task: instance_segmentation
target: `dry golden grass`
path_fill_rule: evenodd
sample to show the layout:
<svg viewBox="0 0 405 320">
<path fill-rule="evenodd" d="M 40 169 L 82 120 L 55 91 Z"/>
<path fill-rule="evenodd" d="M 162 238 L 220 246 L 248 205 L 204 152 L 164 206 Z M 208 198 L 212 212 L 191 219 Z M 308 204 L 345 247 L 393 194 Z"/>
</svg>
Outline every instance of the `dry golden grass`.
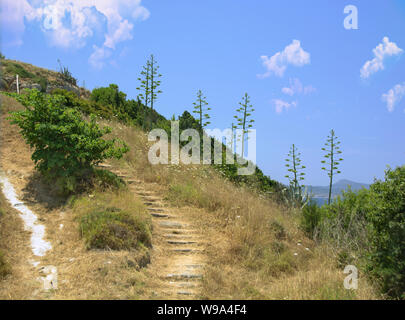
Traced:
<svg viewBox="0 0 405 320">
<path fill-rule="evenodd" d="M 33 267 L 31 267 L 28 261 L 30 254 L 29 240 L 30 236 L 29 233 L 24 231 L 21 219 L 18 217 L 18 213 L 8 205 L 2 194 L 0 194 L 0 209 L 2 213 L 0 217 L 0 251 L 4 252 L 4 257 L 9 267 L 9 274 L 0 280 L 0 299 L 31 299 L 36 286 Z"/>
<path fill-rule="evenodd" d="M 53 250 L 46 255 L 46 260 L 58 267 L 59 276 L 61 280 L 58 290 L 53 293 L 52 298 L 59 299 L 138 299 L 144 292 L 143 288 L 146 278 L 141 269 L 149 263 L 149 254 L 147 249 L 114 251 L 108 250 L 87 250 L 79 231 L 79 221 L 80 217 L 95 210 L 105 210 L 108 206 L 129 211 L 145 220 L 151 220 L 146 214 L 142 203 L 132 194 L 125 190 L 117 192 L 95 192 L 89 195 L 85 195 L 75 200 L 73 204 L 64 207 L 63 211 L 59 210 L 51 213 L 53 217 L 47 220 L 48 236 L 51 242 L 55 244 Z M 60 230 L 60 225 L 64 226 Z"/>
<path fill-rule="evenodd" d="M 0 221 L 0 249 L 5 253 L 5 257 L 11 268 L 12 273 L 0 282 L 0 298 L 7 299 L 137 299 L 145 295 L 144 286 L 147 278 L 140 266 L 148 263 L 148 252 L 144 250 L 130 251 L 87 250 L 80 235 L 77 217 L 89 210 L 105 206 L 125 209 L 148 219 L 144 214 L 144 208 L 140 200 L 126 190 L 122 190 L 118 193 L 104 192 L 93 193 L 94 197 L 85 194 L 78 201 L 82 205 L 70 207 L 58 198 L 57 202 L 52 192 L 52 186 L 43 184 L 36 177 L 32 160 L 30 159 L 31 151 L 18 132 L 18 127 L 10 124 L 6 118 L 9 111 L 20 110 L 24 108 L 12 98 L 0 95 L 1 101 L 1 123 L 0 142 L 1 146 L 0 163 L 19 195 L 37 215 L 42 224 L 46 225 L 46 240 L 52 243 L 53 248 L 41 259 L 32 255 L 30 244 L 30 234 L 24 231 L 23 225 L 17 211 L 8 207 L 1 197 L 1 207 L 4 213 Z M 40 276 L 39 267 L 48 265 L 57 266 L 59 283 L 58 290 L 47 292 L 42 292 L 42 284 L 36 279 Z M 40 260 L 40 264 L 37 268 L 30 264 L 30 260 Z"/>
<path fill-rule="evenodd" d="M 305 237 L 299 228 L 297 213 L 278 206 L 249 189 L 239 188 L 222 178 L 218 173 L 208 166 L 162 165 L 154 166 L 150 164 L 147 157 L 150 145 L 143 131 L 117 123 L 104 120 L 100 123 L 113 127 L 113 135 L 127 142 L 131 150 L 123 159 L 112 162 L 115 166 L 119 166 L 143 181 L 155 183 L 156 191 L 177 207 L 186 207 L 190 213 L 189 217 L 203 231 L 207 246 L 206 251 L 209 263 L 205 269 L 202 297 L 208 299 L 375 299 L 380 298 L 364 278 L 360 277 L 359 290 L 349 292 L 343 288 L 344 271 L 338 269 L 329 250 Z M 48 209 L 40 204 L 34 207 L 46 225 L 48 238 L 55 246 L 42 262 L 57 265 L 61 280 L 59 289 L 42 298 L 81 299 L 114 299 L 149 298 L 155 281 L 146 271 L 132 267 L 141 253 L 125 251 L 117 252 L 86 250 L 78 231 L 78 223 L 76 218 L 97 204 L 98 198 L 102 202 L 110 199 L 118 206 L 129 205 L 139 208 L 124 193 L 114 196 L 106 194 L 81 199 L 71 208 L 67 207 Z M 24 162 L 19 162 L 14 169 L 18 169 Z M 23 250 L 18 249 L 19 254 L 23 255 Z M 63 229 L 59 229 L 60 224 L 64 225 Z M 15 144 L 18 150 L 22 146 Z"/>
<path fill-rule="evenodd" d="M 118 164 L 126 167 L 139 177 L 146 181 L 159 183 L 161 193 L 174 205 L 200 208 L 193 218 L 204 231 L 208 245 L 207 252 L 210 263 L 207 267 L 204 283 L 203 297 L 209 299 L 374 299 L 381 298 L 363 276 L 359 281 L 359 290 L 349 291 L 343 288 L 343 281 L 346 275 L 338 267 L 331 251 L 307 238 L 299 228 L 299 213 L 284 208 L 246 188 L 237 187 L 224 179 L 214 170 L 207 166 L 163 165 L 153 166 L 146 160 L 149 147 L 145 133 L 138 129 L 112 123 L 102 122 L 115 128 L 112 135 L 122 138 L 129 144 L 131 151 Z"/>
</svg>

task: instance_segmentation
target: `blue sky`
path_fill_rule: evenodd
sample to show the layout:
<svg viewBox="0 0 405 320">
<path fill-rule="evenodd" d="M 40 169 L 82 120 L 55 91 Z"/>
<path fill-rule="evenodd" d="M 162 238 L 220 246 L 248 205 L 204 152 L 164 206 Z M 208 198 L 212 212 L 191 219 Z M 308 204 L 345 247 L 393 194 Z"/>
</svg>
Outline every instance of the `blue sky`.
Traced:
<svg viewBox="0 0 405 320">
<path fill-rule="evenodd" d="M 202 89 L 212 109 L 212 128 L 229 128 L 238 103 L 246 91 L 250 94 L 255 110 L 254 116 L 257 133 L 257 163 L 262 170 L 273 178 L 285 182 L 284 158 L 294 142 L 301 152 L 308 184 L 327 185 L 327 175 L 320 170 L 322 157 L 321 149 L 330 129 L 334 128 L 342 143 L 343 158 L 341 178 L 370 183 L 374 177 L 382 178 L 386 165 L 395 166 L 404 164 L 405 108 L 405 2 L 400 0 L 384 1 L 362 1 L 287 0 L 283 1 L 195 0 L 117 0 L 47 1 L 3 0 L 1 12 L 1 51 L 8 58 L 27 62 L 50 69 L 58 69 L 57 58 L 89 89 L 115 83 L 131 98 L 137 97 L 137 77 L 148 55 L 153 53 L 158 61 L 163 75 L 161 88 L 163 92 L 156 103 L 157 111 L 168 117 L 191 109 L 197 90 Z M 343 11 L 348 4 L 358 8 L 358 30 L 345 30 L 343 23 L 346 16 Z"/>
</svg>

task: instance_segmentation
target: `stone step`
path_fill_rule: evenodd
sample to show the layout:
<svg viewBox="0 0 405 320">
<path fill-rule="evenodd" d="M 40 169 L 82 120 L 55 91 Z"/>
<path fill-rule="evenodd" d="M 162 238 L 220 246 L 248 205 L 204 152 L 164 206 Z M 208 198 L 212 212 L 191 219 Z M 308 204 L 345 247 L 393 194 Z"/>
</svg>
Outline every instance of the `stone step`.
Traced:
<svg viewBox="0 0 405 320">
<path fill-rule="evenodd" d="M 157 213 L 161 212 L 165 212 L 166 210 L 162 208 L 156 208 L 148 207 L 147 209 L 149 212 L 153 212 Z"/>
<path fill-rule="evenodd" d="M 196 294 L 194 292 L 186 291 L 178 291 L 177 294 L 183 296 L 195 296 Z"/>
<path fill-rule="evenodd" d="M 139 196 L 143 197 L 147 197 L 154 196 L 154 193 L 153 192 L 143 191 L 139 191 L 141 192 L 136 192 Z"/>
<path fill-rule="evenodd" d="M 190 264 L 188 265 L 183 265 L 183 267 L 185 267 L 187 269 L 201 269 L 205 267 L 205 265 L 201 264 Z"/>
<path fill-rule="evenodd" d="M 197 230 L 191 229 L 179 229 L 173 228 L 175 229 L 170 229 L 166 230 L 167 234 L 171 234 L 180 236 L 181 235 L 193 235 L 198 234 Z"/>
<path fill-rule="evenodd" d="M 164 234 L 163 236 L 168 239 L 175 239 L 177 240 L 186 239 L 184 240 L 189 239 L 195 239 L 196 237 L 195 235 L 179 234 Z"/>
<path fill-rule="evenodd" d="M 196 288 L 197 286 L 198 285 L 194 282 L 189 282 L 173 281 L 169 281 L 169 284 L 175 287 L 180 288 L 188 288 L 188 289 L 192 288 Z"/>
<path fill-rule="evenodd" d="M 175 248 L 177 249 L 173 249 L 171 250 L 175 253 L 182 254 L 199 254 L 203 252 L 202 250 L 191 248 Z"/>
<path fill-rule="evenodd" d="M 154 196 L 139 196 L 142 197 L 144 201 L 148 201 L 153 202 L 162 201 L 162 199 L 158 197 Z"/>
<path fill-rule="evenodd" d="M 159 218 L 173 218 L 173 217 L 167 214 L 156 213 L 152 212 L 151 215 L 152 217 Z"/>
<path fill-rule="evenodd" d="M 195 241 L 189 241 L 173 240 L 167 240 L 167 243 L 174 245 L 182 245 L 197 244 L 197 242 Z"/>
<path fill-rule="evenodd" d="M 174 281 L 179 280 L 193 280 L 202 279 L 203 277 L 203 275 L 202 274 L 192 273 L 181 273 L 177 274 L 168 274 L 166 277 L 166 278 Z"/>
<path fill-rule="evenodd" d="M 163 221 L 159 223 L 160 226 L 164 228 L 175 229 L 181 229 L 186 227 L 187 225 L 178 222 L 170 221 Z"/>
<path fill-rule="evenodd" d="M 158 201 L 144 201 L 144 204 L 147 206 L 156 206 L 160 207 L 164 206 L 162 204 L 157 202 Z"/>
</svg>

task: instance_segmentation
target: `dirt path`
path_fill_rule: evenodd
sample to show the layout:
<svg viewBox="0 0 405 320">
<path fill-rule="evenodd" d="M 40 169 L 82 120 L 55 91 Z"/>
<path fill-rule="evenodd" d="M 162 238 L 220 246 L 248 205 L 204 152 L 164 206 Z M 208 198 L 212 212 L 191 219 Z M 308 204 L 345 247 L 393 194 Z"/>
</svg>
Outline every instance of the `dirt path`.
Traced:
<svg viewBox="0 0 405 320">
<path fill-rule="evenodd" d="M 204 251 L 205 246 L 201 231 L 193 224 L 192 219 L 177 208 L 172 208 L 159 196 L 153 190 L 153 184 L 149 184 L 138 180 L 129 173 L 105 164 L 103 166 L 123 179 L 129 184 L 130 190 L 143 199 L 143 201 L 152 217 L 153 227 L 153 247 L 151 257 L 151 263 L 148 267 L 147 273 L 155 276 L 156 280 L 154 286 L 152 295 L 154 299 L 197 299 L 200 297 L 201 285 L 201 281 L 203 277 L 206 258 Z"/>
<path fill-rule="evenodd" d="M 18 233 L 27 235 L 21 245 L 25 248 L 19 247 L 14 248 L 11 252 L 12 256 L 22 256 L 13 266 L 14 273 L 10 280 L 5 282 L 10 288 L 10 292 L 7 298 L 14 299 L 36 299 L 43 298 L 47 291 L 57 288 L 57 271 L 55 267 L 44 262 L 44 258 L 50 251 L 52 246 L 47 237 L 46 228 L 42 221 L 42 216 L 38 214 L 37 209 L 39 209 L 38 202 L 26 197 L 28 190 L 26 190 L 28 183 L 32 177 L 33 169 L 33 164 L 30 158 L 31 153 L 29 148 L 19 136 L 18 128 L 9 124 L 9 122 L 5 119 L 8 115 L 2 114 L 0 120 L 2 127 L 2 131 L 0 134 L 1 151 L 0 158 L 0 189 L 9 205 L 16 214 L 16 218 L 22 222 L 19 228 Z M 14 234 L 12 238 L 18 238 L 20 234 Z M 23 282 L 30 282 L 29 286 L 24 285 Z M 11 237 L 8 241 L 14 241 Z M 16 292 L 12 292 L 14 287 Z M 25 287 L 25 291 L 20 289 Z"/>
</svg>

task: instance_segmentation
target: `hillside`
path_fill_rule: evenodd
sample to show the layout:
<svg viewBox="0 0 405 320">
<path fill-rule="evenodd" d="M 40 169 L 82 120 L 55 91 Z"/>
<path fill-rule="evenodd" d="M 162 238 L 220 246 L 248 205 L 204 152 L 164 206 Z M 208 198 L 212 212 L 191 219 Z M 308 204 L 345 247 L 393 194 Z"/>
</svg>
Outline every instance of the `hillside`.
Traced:
<svg viewBox="0 0 405 320">
<path fill-rule="evenodd" d="M 121 159 L 108 159 L 94 169 L 95 176 L 85 177 L 86 187 L 68 195 L 62 193 L 56 180 L 49 182 L 35 170 L 31 157 L 33 150 L 25 143 L 16 124 L 11 124 L 7 118 L 10 111 L 24 110 L 17 97 L 1 94 L 0 165 L 4 191 L 5 180 L 15 189 L 15 206 L 10 206 L 10 200 L 0 198 L 1 210 L 8 213 L 0 217 L 0 248 L 11 270 L 0 282 L 0 297 L 6 299 L 372 299 L 380 297 L 365 278 L 357 291 L 344 289 L 342 267 L 335 261 L 340 254 L 327 245 L 313 240 L 301 229 L 299 212 L 294 208 L 283 205 L 279 198 L 280 185 L 258 170 L 251 177 L 241 178 L 235 175 L 235 167 L 217 167 L 213 165 L 152 165 L 147 158 L 151 144 L 146 137 L 149 128 L 167 125 L 167 120 L 155 111 L 149 111 L 150 118 L 140 118 L 146 108 L 135 101 L 129 101 L 113 86 L 101 89 L 106 93 L 115 92 L 123 100 L 115 105 L 87 99 L 68 92 L 58 91 L 55 100 L 63 97 L 67 108 L 73 113 L 79 111 L 83 119 L 88 120 L 89 114 L 106 115 L 97 119 L 97 125 L 113 129 L 105 137 L 123 139 L 130 149 Z M 32 238 L 19 219 L 21 207 L 29 209 L 37 218 L 36 225 L 44 228 L 43 240 L 51 245 L 43 256 L 36 255 L 32 248 Z M 55 83 L 55 73 L 19 63 L 34 75 L 48 76 L 47 83 Z M 57 288 L 53 282 L 48 289 L 42 286 L 49 270 L 57 272 Z M 190 113 L 180 116 L 180 127 L 195 123 Z M 44 99 L 53 99 L 54 95 L 46 95 Z"/>
<path fill-rule="evenodd" d="M 369 184 L 360 183 L 348 180 L 343 179 L 336 182 L 333 184 L 332 193 L 332 197 L 336 197 L 342 193 L 342 191 L 347 191 L 349 188 L 353 191 L 357 191 L 362 189 L 363 188 L 369 188 Z M 316 198 L 328 198 L 329 190 L 329 186 L 308 186 L 308 192 L 314 196 Z"/>
<path fill-rule="evenodd" d="M 21 91 L 24 89 L 36 89 L 48 93 L 55 89 L 64 89 L 73 92 L 78 95 L 85 97 L 89 97 L 89 91 L 84 88 L 79 87 L 77 84 L 77 80 L 70 76 L 67 76 L 60 71 L 54 71 L 42 68 L 26 63 L 14 60 L 4 59 L 0 59 L 0 90 L 10 92 L 16 92 L 16 75 L 19 75 L 19 87 Z"/>
</svg>

